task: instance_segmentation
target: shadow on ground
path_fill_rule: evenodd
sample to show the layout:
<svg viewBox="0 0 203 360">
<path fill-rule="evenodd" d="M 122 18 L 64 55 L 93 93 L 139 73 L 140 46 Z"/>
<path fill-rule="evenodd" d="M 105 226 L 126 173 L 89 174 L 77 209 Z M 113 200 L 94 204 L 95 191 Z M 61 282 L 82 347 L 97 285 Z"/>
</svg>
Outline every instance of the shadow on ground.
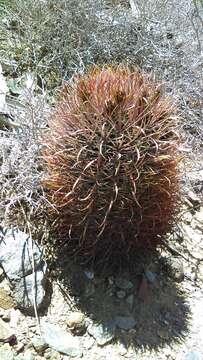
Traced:
<svg viewBox="0 0 203 360">
<path fill-rule="evenodd" d="M 173 272 L 169 264 L 157 254 L 154 254 L 146 264 L 145 259 L 140 257 L 135 260 L 135 265 L 133 270 L 128 268 L 122 269 L 115 275 L 104 271 L 100 276 L 86 271 L 79 266 L 62 261 L 62 266 L 53 272 L 58 275 L 58 281 L 65 300 L 69 302 L 71 297 L 73 297 L 79 311 L 84 312 L 87 318 L 91 318 L 95 324 L 103 324 L 105 329 L 111 329 L 115 322 L 118 316 L 130 318 L 135 320 L 135 325 L 129 330 L 124 330 L 116 326 L 116 341 L 121 343 L 127 348 L 130 346 L 136 349 L 141 348 L 158 349 L 167 344 L 178 342 L 182 342 L 187 333 L 190 317 L 190 311 L 180 283 L 174 280 L 172 274 Z M 116 279 L 124 279 L 131 282 L 133 286 L 119 293 L 122 289 L 117 286 L 118 282 Z M 151 274 L 155 274 L 155 278 L 148 280 L 146 276 L 146 270 Z M 124 298 L 119 298 L 119 295 L 124 295 Z"/>
</svg>

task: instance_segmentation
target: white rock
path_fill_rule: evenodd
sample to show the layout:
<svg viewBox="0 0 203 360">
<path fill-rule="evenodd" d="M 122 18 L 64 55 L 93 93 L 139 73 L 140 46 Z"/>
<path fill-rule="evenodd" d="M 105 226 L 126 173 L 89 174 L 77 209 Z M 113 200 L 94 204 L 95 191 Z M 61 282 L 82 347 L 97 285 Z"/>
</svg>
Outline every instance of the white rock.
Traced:
<svg viewBox="0 0 203 360">
<path fill-rule="evenodd" d="M 23 277 L 32 273 L 32 266 L 31 251 L 32 247 L 31 240 L 29 237 L 29 235 L 17 229 L 10 229 L 6 231 L 6 232 L 3 238 L 0 249 L 0 262 L 6 274 L 10 280 L 18 280 Z M 33 253 L 35 264 L 35 270 L 42 264 L 42 253 L 38 246 L 34 245 L 34 253 Z"/>
<path fill-rule="evenodd" d="M 44 322 L 41 327 L 43 339 L 49 346 L 50 347 L 59 352 L 73 357 L 77 357 L 75 356 L 81 357 L 83 352 L 78 339 L 62 329 L 58 326 L 50 323 Z"/>
</svg>

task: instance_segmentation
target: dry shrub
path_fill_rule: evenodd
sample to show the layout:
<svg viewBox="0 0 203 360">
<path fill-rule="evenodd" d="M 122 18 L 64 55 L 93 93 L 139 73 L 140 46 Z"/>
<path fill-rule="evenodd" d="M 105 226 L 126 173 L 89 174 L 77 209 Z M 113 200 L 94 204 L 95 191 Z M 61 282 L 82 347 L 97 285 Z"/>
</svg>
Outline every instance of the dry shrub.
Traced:
<svg viewBox="0 0 203 360">
<path fill-rule="evenodd" d="M 161 86 L 135 68 L 120 67 L 93 68 L 87 75 L 77 77 L 63 88 L 60 98 L 49 124 L 49 129 L 46 135 L 44 157 L 47 173 L 44 184 L 48 199 L 53 205 L 50 214 L 53 224 L 53 232 L 55 239 L 55 248 L 82 262 L 92 259 L 104 262 L 122 257 L 132 259 L 139 249 L 154 249 L 162 240 L 173 224 L 178 206 L 178 166 L 179 158 L 177 147 L 179 140 L 175 130 L 176 124 L 175 111 L 169 98 L 164 95 Z"/>
</svg>

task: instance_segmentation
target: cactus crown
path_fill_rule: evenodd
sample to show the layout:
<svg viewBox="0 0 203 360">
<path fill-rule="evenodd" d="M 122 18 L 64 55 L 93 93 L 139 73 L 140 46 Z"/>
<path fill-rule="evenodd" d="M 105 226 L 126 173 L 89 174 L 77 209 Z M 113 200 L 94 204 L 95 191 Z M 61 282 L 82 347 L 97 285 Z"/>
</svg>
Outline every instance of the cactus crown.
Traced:
<svg viewBox="0 0 203 360">
<path fill-rule="evenodd" d="M 86 75 L 76 77 L 72 82 L 65 85 L 60 95 L 60 99 L 51 117 L 45 141 L 45 149 L 43 155 L 46 163 L 47 173 L 44 183 L 50 202 L 54 205 L 50 214 L 54 221 L 55 246 L 59 248 L 66 244 L 67 254 L 75 257 L 81 261 L 92 258 L 104 261 L 109 257 L 125 256 L 132 258 L 139 248 L 143 249 L 156 247 L 173 224 L 177 208 L 178 198 L 178 164 L 179 158 L 177 152 L 178 136 L 175 131 L 176 123 L 176 118 L 174 109 L 169 98 L 164 95 L 161 86 L 157 84 L 137 68 L 131 69 L 124 67 L 106 67 L 102 69 L 94 68 Z"/>
</svg>

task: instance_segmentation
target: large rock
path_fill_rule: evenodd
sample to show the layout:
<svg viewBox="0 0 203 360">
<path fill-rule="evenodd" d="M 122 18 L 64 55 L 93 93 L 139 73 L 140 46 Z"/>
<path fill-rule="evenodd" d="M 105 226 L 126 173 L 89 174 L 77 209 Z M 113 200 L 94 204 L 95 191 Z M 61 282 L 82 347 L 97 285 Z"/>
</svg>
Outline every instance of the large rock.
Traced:
<svg viewBox="0 0 203 360">
<path fill-rule="evenodd" d="M 32 244 L 32 239 L 25 233 L 16 229 L 8 229 L 3 235 L 3 239 L 0 246 L 0 261 L 5 273 L 13 285 L 13 293 L 17 304 L 22 310 L 26 311 L 33 312 L 34 308 L 34 300 L 38 309 L 44 304 L 46 292 L 45 291 L 45 281 L 46 265 L 42 258 L 42 252 L 36 244 Z M 34 259 L 34 264 L 35 278 L 33 278 L 33 257 Z"/>
<path fill-rule="evenodd" d="M 34 308 L 34 300 L 38 309 L 44 305 L 46 293 L 44 285 L 45 285 L 45 270 L 42 269 L 35 272 L 35 279 L 33 278 L 33 274 L 29 275 L 28 275 L 15 284 L 14 295 L 16 302 L 21 309 L 25 311 L 32 312 L 33 312 Z M 34 293 L 33 291 L 34 288 Z"/>
<path fill-rule="evenodd" d="M 77 338 L 73 336 L 69 333 L 65 331 L 58 326 L 47 322 L 44 322 L 41 326 L 42 334 L 44 342 L 47 344 L 53 349 L 63 354 L 65 354 L 74 357 L 81 357 L 82 355 L 82 349 L 79 342 L 78 338 Z"/>
<path fill-rule="evenodd" d="M 10 229 L 5 232 L 3 239 L 0 245 L 0 263 L 3 267 L 6 274 L 10 280 L 18 280 L 32 273 L 32 242 L 28 235 L 20 230 L 14 229 Z M 33 252 L 35 267 L 37 269 L 43 266 L 42 253 L 38 246 L 34 244 L 33 248 Z"/>
<path fill-rule="evenodd" d="M 95 338 L 98 345 L 102 346 L 108 343 L 114 339 L 115 335 L 115 325 L 113 321 L 112 323 L 100 324 L 93 324 L 88 327 L 88 333 Z"/>
</svg>

